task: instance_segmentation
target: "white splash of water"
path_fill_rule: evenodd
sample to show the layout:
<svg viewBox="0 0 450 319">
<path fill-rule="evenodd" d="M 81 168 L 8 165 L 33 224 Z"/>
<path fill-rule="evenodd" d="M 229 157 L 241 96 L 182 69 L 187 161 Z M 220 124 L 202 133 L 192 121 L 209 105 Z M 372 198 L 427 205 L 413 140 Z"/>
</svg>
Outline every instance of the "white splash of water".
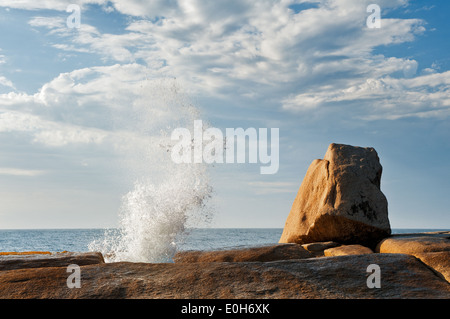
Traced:
<svg viewBox="0 0 450 319">
<path fill-rule="evenodd" d="M 170 262 L 177 249 L 177 239 L 184 234 L 189 223 L 195 224 L 210 219 L 212 211 L 207 204 L 212 192 L 206 166 L 202 164 L 176 164 L 171 160 L 170 153 L 172 142 L 169 137 L 172 130 L 177 127 L 191 127 L 199 112 L 186 97 L 180 93 L 175 81 L 169 85 L 160 83 L 156 87 L 150 83 L 143 94 L 143 98 L 134 105 L 134 116 L 119 119 L 120 127 L 133 128 L 133 131 L 121 131 L 117 137 L 118 151 L 124 154 L 124 164 L 134 182 L 133 189 L 123 197 L 119 215 L 119 229 L 106 231 L 103 239 L 94 241 L 89 246 L 89 250 L 102 252 L 107 262 L 127 261 L 136 262 Z"/>
</svg>

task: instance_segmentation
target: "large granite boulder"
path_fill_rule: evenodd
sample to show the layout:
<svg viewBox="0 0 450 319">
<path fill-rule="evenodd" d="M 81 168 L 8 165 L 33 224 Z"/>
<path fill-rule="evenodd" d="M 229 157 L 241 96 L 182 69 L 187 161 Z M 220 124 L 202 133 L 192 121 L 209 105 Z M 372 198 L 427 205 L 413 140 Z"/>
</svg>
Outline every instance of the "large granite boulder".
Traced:
<svg viewBox="0 0 450 319">
<path fill-rule="evenodd" d="M 391 231 L 388 216 L 388 207 L 387 200 L 380 188 L 382 169 L 377 153 L 374 148 L 367 148 L 336 144 L 331 144 L 328 149 L 323 160 L 318 159 L 312 162 L 301 185 L 292 207 L 279 242 L 284 243 L 298 243 L 302 244 L 314 242 L 332 241 L 344 244 L 360 244 L 374 248 L 380 240 L 390 235 Z"/>
</svg>

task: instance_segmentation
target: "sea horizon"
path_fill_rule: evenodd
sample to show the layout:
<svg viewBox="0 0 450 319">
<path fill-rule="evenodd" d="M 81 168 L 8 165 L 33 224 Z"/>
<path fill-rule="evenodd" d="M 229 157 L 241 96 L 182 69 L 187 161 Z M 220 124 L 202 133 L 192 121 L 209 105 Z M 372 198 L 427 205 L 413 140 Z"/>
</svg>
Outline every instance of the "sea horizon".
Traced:
<svg viewBox="0 0 450 319">
<path fill-rule="evenodd" d="M 60 252 L 64 251 L 79 252 L 97 251 L 105 255 L 112 251 L 122 251 L 123 235 L 118 228 L 57 228 L 52 229 L 0 229 L 0 252 L 15 252 L 38 251 Z M 188 228 L 183 232 L 176 234 L 159 234 L 159 237 L 147 238 L 143 237 L 137 248 L 129 247 L 125 249 L 132 251 L 146 246 L 151 256 L 151 251 L 155 252 L 154 262 L 160 262 L 159 256 L 172 256 L 176 251 L 199 250 L 216 250 L 251 247 L 277 244 L 284 228 L 226 228 L 222 227 L 212 228 L 199 227 L 197 228 Z M 392 228 L 392 234 L 399 234 L 420 233 L 442 231 L 450 231 L 450 228 Z"/>
</svg>

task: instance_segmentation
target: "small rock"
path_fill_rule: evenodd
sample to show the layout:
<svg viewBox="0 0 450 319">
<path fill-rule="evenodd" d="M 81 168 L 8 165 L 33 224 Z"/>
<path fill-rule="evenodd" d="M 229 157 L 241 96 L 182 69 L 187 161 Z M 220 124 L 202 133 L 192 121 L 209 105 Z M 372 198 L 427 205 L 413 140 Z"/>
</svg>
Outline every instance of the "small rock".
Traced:
<svg viewBox="0 0 450 319">
<path fill-rule="evenodd" d="M 323 251 L 326 249 L 336 247 L 341 245 L 335 242 L 329 241 L 327 242 L 319 242 L 304 244 L 301 246 L 303 247 L 309 251 L 314 252 L 318 252 Z"/>
<path fill-rule="evenodd" d="M 360 245 L 357 244 L 353 245 L 343 245 L 338 247 L 326 249 L 324 252 L 325 257 L 336 256 L 353 255 L 368 254 L 372 254 L 373 252 L 370 248 Z"/>
<path fill-rule="evenodd" d="M 329 241 L 327 242 L 319 242 L 304 244 L 301 246 L 303 247 L 307 250 L 314 254 L 317 257 L 322 256 L 325 254 L 323 253 L 325 249 L 336 247 L 341 245 L 335 242 Z"/>
</svg>

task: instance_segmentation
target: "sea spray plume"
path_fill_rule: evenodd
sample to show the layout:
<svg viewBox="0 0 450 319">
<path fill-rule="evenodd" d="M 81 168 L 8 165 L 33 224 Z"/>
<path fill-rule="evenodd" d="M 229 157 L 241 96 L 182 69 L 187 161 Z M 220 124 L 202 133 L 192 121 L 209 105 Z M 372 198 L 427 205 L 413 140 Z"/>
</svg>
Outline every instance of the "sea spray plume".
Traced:
<svg viewBox="0 0 450 319">
<path fill-rule="evenodd" d="M 185 231 L 190 214 L 203 207 L 212 189 L 204 181 L 203 172 L 180 170 L 168 177 L 167 181 L 156 186 L 148 182 L 136 182 L 134 189 L 124 196 L 120 219 L 120 238 L 114 252 L 114 260 L 157 262 L 170 262 L 176 251 L 176 238 Z"/>
<path fill-rule="evenodd" d="M 176 127 L 190 127 L 199 114 L 198 110 L 181 91 L 176 81 L 163 80 L 158 82 L 150 81 L 143 88 L 142 97 L 134 103 L 128 117 L 130 124 L 122 113 L 118 121 L 122 139 L 125 135 L 124 143 L 119 144 L 118 151 L 124 156 L 123 167 L 133 181 L 132 189 L 123 197 L 119 215 L 119 226 L 117 230 L 105 231 L 104 239 L 91 242 L 89 250 L 103 252 L 106 262 L 121 261 L 144 262 L 170 262 L 176 250 L 177 238 L 186 233 L 187 226 L 191 220 L 198 225 L 199 219 L 208 220 L 212 212 L 207 205 L 212 193 L 206 166 L 202 164 L 176 164 L 171 160 L 170 151 L 173 143 L 170 138 L 171 132 Z"/>
</svg>

